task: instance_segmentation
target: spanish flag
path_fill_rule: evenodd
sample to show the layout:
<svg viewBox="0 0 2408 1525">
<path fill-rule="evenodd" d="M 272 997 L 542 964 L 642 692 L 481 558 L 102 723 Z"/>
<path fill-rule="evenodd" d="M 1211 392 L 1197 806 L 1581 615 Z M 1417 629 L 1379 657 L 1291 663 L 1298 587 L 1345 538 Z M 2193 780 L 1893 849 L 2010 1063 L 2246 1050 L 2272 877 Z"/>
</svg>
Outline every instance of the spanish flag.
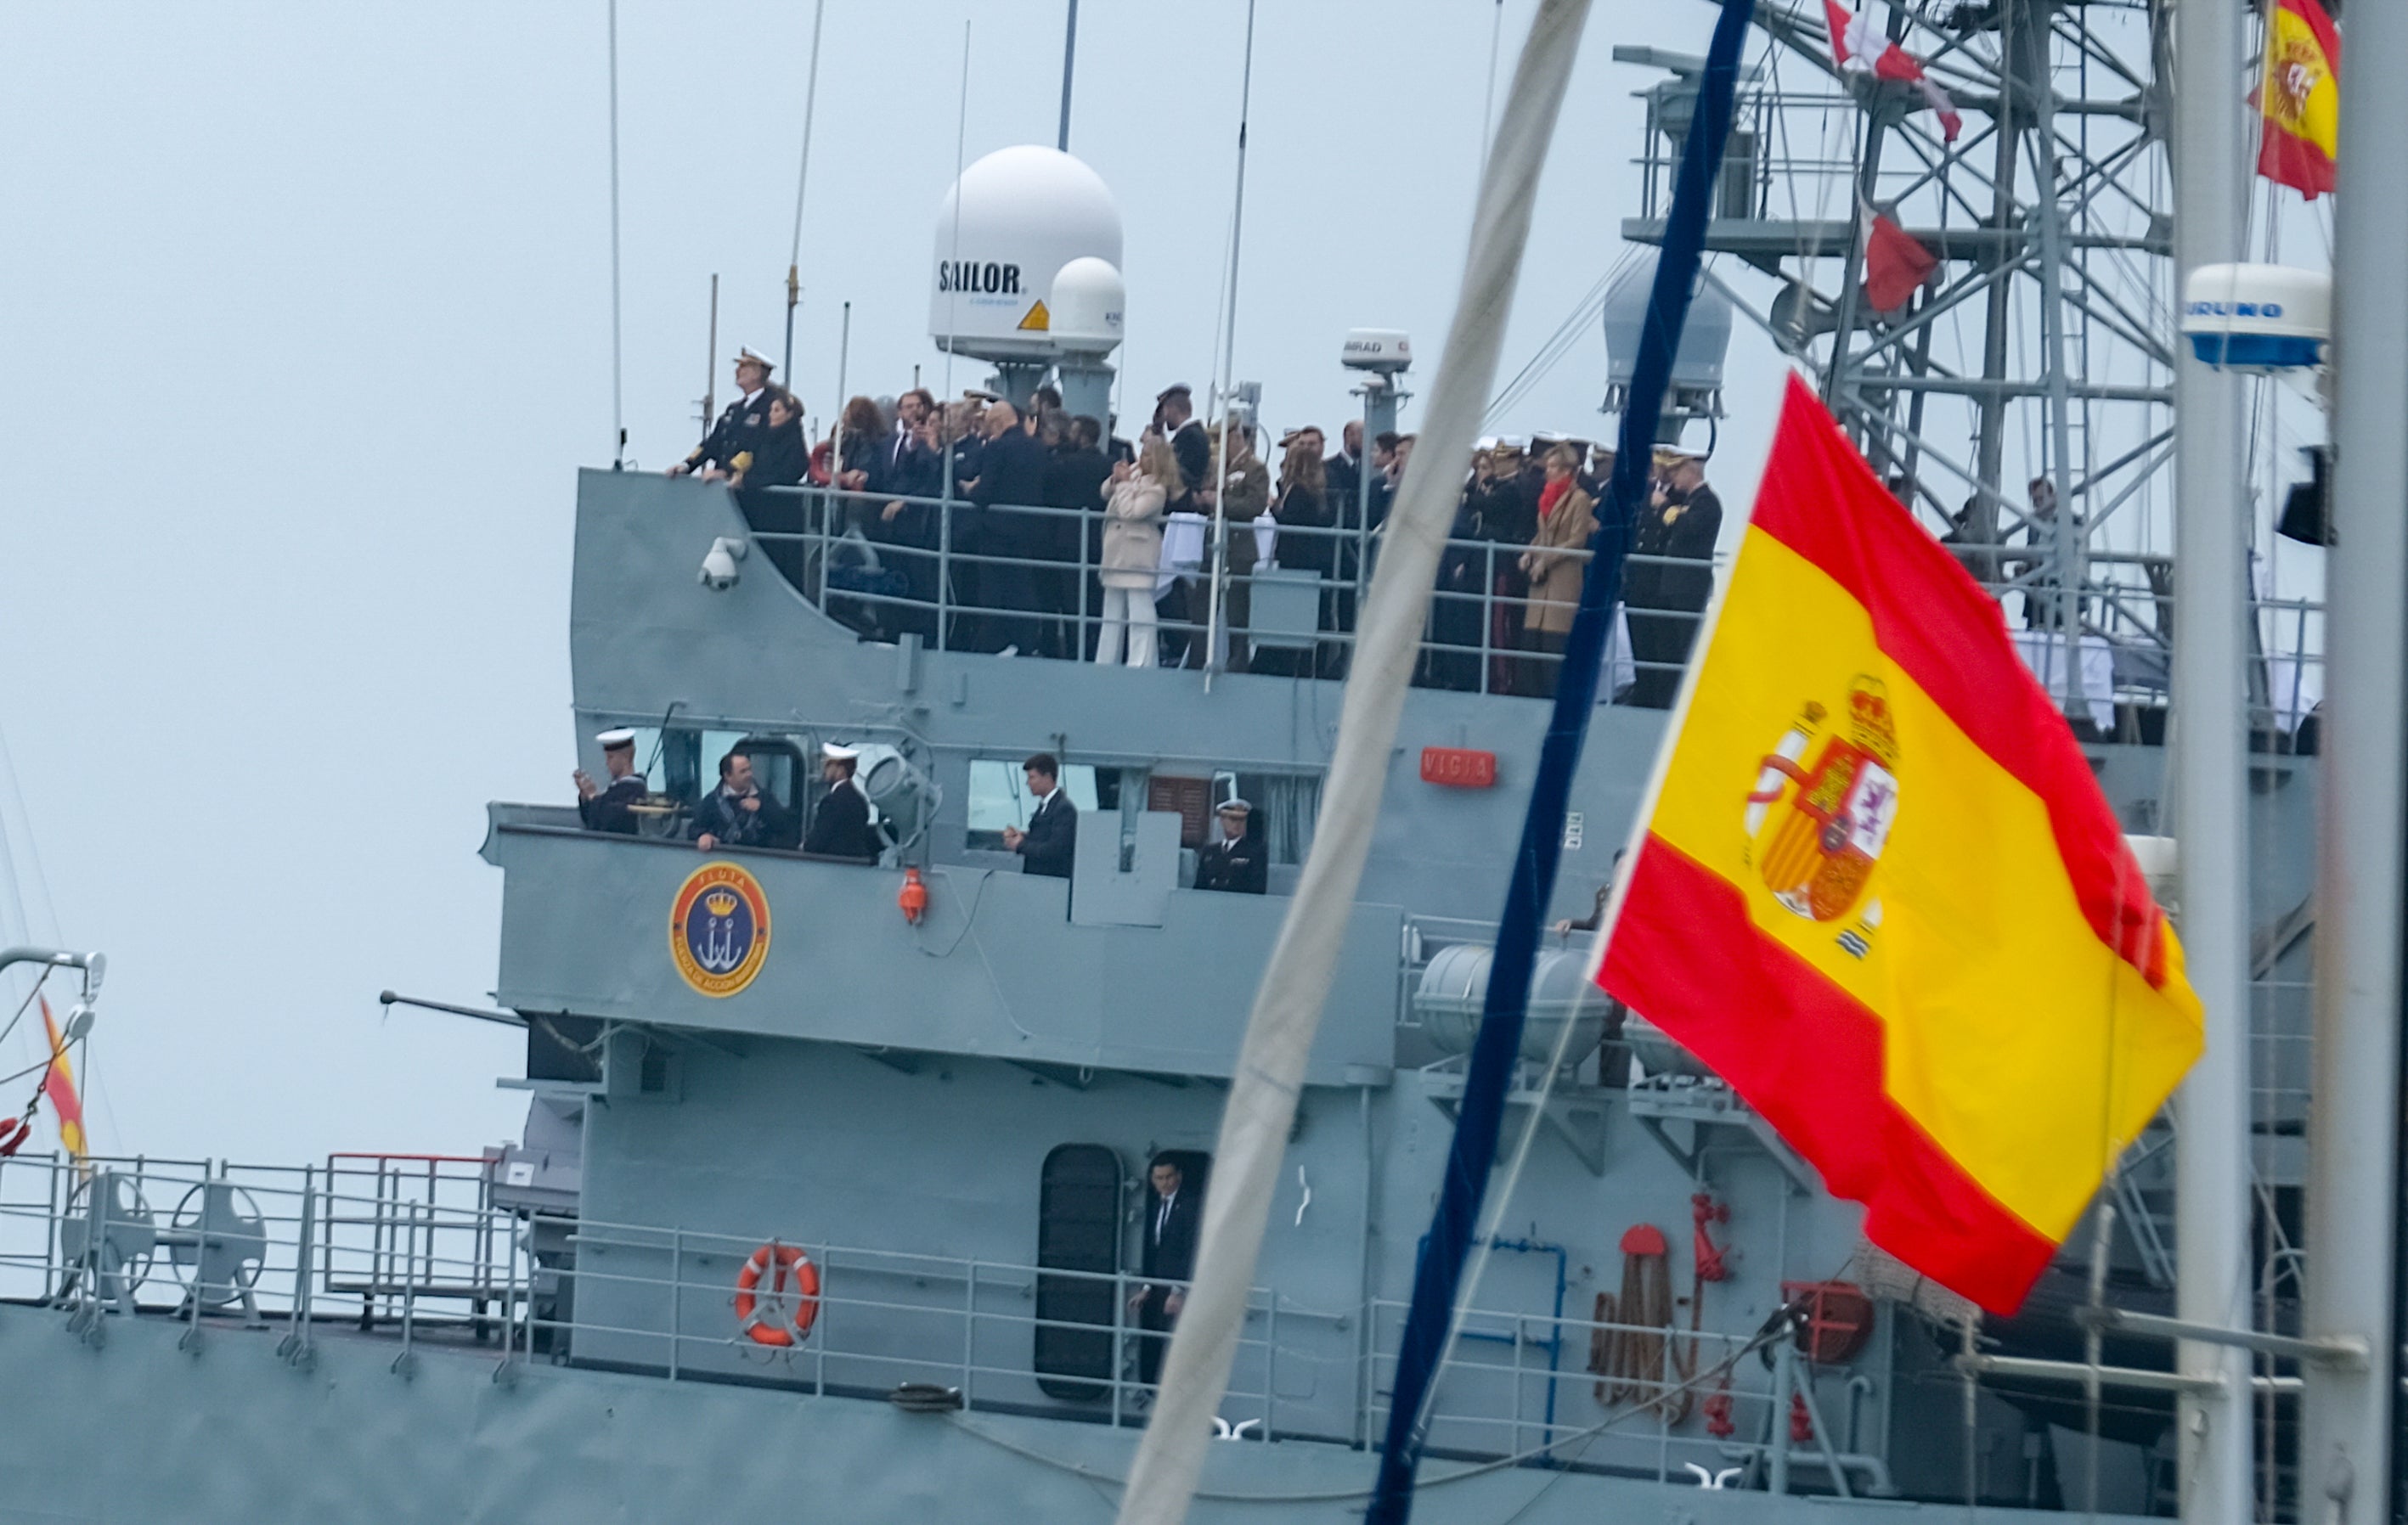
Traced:
<svg viewBox="0 0 2408 1525">
<path fill-rule="evenodd" d="M 2315 0 L 2270 0 L 2264 36 L 2262 75 L 2258 93 L 2263 119 L 2258 174 L 2297 190 L 2308 200 L 2335 190 L 2339 121 L 2338 75 L 2341 65 L 2341 41 L 2333 23 Z"/>
<path fill-rule="evenodd" d="M 1997 605 L 1884 489 L 1813 393 L 1794 375 L 1753 515 L 1664 758 L 1598 981 L 1713 1068 L 1822 1173 L 1832 1192 L 1866 1204 L 1866 1236 L 1910 1265 L 1993 1311 L 2012 1312 L 2084 1210 L 2107 1171 L 2201 1051 L 2201 1008 L 2184 978 L 2181 950 L 2063 719 L 2014 652 Z"/>
<path fill-rule="evenodd" d="M 55 1116 L 61 1142 L 72 1159 L 81 1161 L 88 1152 L 82 1112 L 64 1040 L 55 1023 L 46 996 L 40 1003 L 50 1058 L 42 1087 Z"/>
</svg>

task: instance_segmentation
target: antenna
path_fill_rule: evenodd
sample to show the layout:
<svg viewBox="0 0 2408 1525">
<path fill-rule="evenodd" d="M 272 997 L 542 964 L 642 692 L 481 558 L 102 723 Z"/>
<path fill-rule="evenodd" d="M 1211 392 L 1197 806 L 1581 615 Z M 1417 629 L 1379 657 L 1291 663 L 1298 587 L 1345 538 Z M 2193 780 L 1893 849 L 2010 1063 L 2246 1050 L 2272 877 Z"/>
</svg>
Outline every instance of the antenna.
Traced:
<svg viewBox="0 0 2408 1525">
<path fill-rule="evenodd" d="M 837 374 L 836 394 L 833 404 L 831 481 L 840 477 L 844 468 L 844 433 L 847 400 L 845 393 L 849 358 L 851 302 L 842 303 L 839 350 Z"/>
<path fill-rule="evenodd" d="M 963 167 L 966 139 L 967 106 L 971 51 L 971 21 L 965 19 L 961 80 L 957 101 L 956 155 L 951 258 L 958 263 L 960 249 L 960 198 L 958 192 Z M 958 333 L 958 283 L 952 287 L 947 299 L 947 335 Z M 952 398 L 953 347 L 948 342 L 944 365 L 944 392 L 947 401 Z M 953 473 L 950 453 L 945 476 L 946 498 L 950 502 Z"/>
<path fill-rule="evenodd" d="M 617 0 L 610 0 L 608 9 L 608 29 L 610 184 L 612 384 L 613 418 L 613 470 L 624 469 L 626 432 L 624 422 L 621 262 L 617 24 Z"/>
<path fill-rule="evenodd" d="M 1057 151 L 1068 152 L 1078 11 L 1078 0 L 1068 0 L 1059 126 L 1057 135 Z"/>
<path fill-rule="evenodd" d="M 787 302 L 782 365 L 787 386 L 792 387 L 794 378 L 793 354 L 795 313 L 799 302 L 799 246 L 802 234 L 805 191 L 807 187 L 824 0 L 816 0 L 807 81 L 806 103 L 789 269 L 786 281 Z"/>
<path fill-rule="evenodd" d="M 716 347 L 719 276 L 714 272 L 710 283 L 709 345 L 705 392 L 700 401 L 702 431 L 707 435 L 711 428 L 716 416 L 715 402 Z"/>
<path fill-rule="evenodd" d="M 1486 79 L 1486 93 L 1484 101 L 1482 143 L 1480 164 L 1484 168 L 1494 129 L 1494 102 L 1501 31 L 1503 0 L 1497 0 L 1493 10 L 1491 45 Z"/>
<path fill-rule="evenodd" d="M 1220 375 L 1214 390 L 1219 417 L 1221 482 L 1214 492 L 1214 567 L 1210 586 L 1204 685 L 1208 692 L 1217 667 L 1226 573 L 1227 520 L 1225 502 L 1229 423 L 1230 383 L 1234 371 L 1234 342 L 1238 307 L 1238 278 L 1241 249 L 1243 204 L 1255 7 L 1254 0 L 1248 0 L 1235 185 L 1229 243 L 1229 261 L 1225 304 L 1225 327 L 1221 336 Z M 1250 525 L 1242 533 L 1253 533 Z"/>
</svg>

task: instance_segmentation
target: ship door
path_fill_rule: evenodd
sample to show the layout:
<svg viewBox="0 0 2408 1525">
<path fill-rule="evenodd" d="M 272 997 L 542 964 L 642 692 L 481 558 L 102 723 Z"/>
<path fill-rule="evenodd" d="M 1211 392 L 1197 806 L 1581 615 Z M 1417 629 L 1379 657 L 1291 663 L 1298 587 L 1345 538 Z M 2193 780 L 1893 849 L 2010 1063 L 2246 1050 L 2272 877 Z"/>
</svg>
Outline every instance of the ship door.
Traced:
<svg viewBox="0 0 2408 1525">
<path fill-rule="evenodd" d="M 1042 1391 L 1065 1401 L 1097 1400 L 1109 1392 L 1119 1299 L 1113 1275 L 1118 1268 L 1124 1183 L 1119 1155 L 1103 1145 L 1070 1144 L 1049 1152 L 1042 1166 L 1033 1363 Z M 1045 1270 L 1081 1275 L 1047 1276 Z"/>
</svg>

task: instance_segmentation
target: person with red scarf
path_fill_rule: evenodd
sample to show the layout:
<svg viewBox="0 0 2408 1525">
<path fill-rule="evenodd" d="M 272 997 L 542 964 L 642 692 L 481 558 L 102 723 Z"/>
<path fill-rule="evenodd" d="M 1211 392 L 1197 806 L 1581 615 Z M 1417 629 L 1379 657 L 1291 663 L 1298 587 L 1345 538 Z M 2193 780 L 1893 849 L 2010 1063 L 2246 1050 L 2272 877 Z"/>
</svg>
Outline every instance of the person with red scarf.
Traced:
<svg viewBox="0 0 2408 1525">
<path fill-rule="evenodd" d="M 1569 444 L 1556 444 L 1543 458 L 1544 482 L 1539 496 L 1538 524 L 1529 548 L 1519 559 L 1520 568 L 1529 580 L 1529 597 L 1524 611 L 1524 648 L 1537 656 L 1526 660 L 1523 692 L 1541 697 L 1553 696 L 1563 649 L 1581 597 L 1585 575 L 1587 548 L 1598 526 L 1593 499 L 1575 480 L 1581 459 Z"/>
</svg>

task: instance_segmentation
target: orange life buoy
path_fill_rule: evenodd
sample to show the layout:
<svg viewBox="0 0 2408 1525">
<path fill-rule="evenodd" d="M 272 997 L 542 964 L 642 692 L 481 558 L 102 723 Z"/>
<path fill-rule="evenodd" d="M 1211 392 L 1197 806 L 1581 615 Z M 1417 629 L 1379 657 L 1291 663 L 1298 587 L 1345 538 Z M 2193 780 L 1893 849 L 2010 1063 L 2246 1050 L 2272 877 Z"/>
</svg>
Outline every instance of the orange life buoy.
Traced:
<svg viewBox="0 0 2408 1525">
<path fill-rule="evenodd" d="M 774 1241 L 757 1247 L 738 1275 L 734 1307 L 742 1333 L 755 1344 L 784 1348 L 799 1344 L 815 1320 L 819 1304 L 820 1279 L 815 1266 L 801 1249 Z M 791 1300 L 794 1308 L 790 1317 L 783 1311 Z"/>
</svg>

